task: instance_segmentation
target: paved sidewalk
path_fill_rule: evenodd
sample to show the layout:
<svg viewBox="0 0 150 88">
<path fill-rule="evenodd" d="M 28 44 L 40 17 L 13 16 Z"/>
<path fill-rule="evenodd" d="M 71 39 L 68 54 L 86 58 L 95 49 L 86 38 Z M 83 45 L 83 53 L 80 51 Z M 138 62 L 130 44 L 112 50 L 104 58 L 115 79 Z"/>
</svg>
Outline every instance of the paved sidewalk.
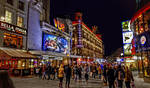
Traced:
<svg viewBox="0 0 150 88">
<path fill-rule="evenodd" d="M 16 88 L 59 88 L 58 86 L 59 80 L 42 80 L 36 77 L 30 78 L 18 78 L 12 77 L 12 79 Z M 73 80 L 71 80 L 71 83 L 70 88 L 102 88 L 103 84 L 101 83 L 103 82 L 98 79 L 90 79 L 88 83 L 88 84 L 84 81 L 86 80 L 81 80 L 83 81 L 79 83 L 78 81 L 76 82 Z M 64 79 L 63 85 L 64 87 L 62 88 L 65 88 L 65 81 Z"/>
</svg>

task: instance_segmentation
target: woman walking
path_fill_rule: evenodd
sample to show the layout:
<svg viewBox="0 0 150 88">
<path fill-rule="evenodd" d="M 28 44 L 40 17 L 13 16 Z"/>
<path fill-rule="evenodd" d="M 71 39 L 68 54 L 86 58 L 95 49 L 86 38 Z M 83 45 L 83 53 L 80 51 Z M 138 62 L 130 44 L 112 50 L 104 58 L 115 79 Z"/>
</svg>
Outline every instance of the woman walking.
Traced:
<svg viewBox="0 0 150 88">
<path fill-rule="evenodd" d="M 125 80 L 126 88 L 131 88 L 130 83 L 131 85 L 131 81 L 135 81 L 134 80 L 132 73 L 128 68 L 129 67 L 126 67 L 125 72 Z"/>
<path fill-rule="evenodd" d="M 85 70 L 85 79 L 87 84 L 88 84 L 89 74 L 89 69 L 88 65 L 86 65 Z"/>
<path fill-rule="evenodd" d="M 64 69 L 62 64 L 61 64 L 59 69 L 58 72 L 58 76 L 60 81 L 59 86 L 61 88 L 63 88 L 63 84 L 62 86 L 63 82 L 64 74 Z"/>
</svg>

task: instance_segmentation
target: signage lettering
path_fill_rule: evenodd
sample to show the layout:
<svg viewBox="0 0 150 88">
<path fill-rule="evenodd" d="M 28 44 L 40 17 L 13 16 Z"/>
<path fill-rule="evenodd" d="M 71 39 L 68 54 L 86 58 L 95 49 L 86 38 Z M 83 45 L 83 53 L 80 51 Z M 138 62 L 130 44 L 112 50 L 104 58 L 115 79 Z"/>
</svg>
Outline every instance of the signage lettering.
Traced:
<svg viewBox="0 0 150 88">
<path fill-rule="evenodd" d="M 0 28 L 3 29 L 17 33 L 21 34 L 26 35 L 26 30 L 24 29 L 13 25 L 0 21 Z"/>
<path fill-rule="evenodd" d="M 55 19 L 54 20 L 55 27 L 64 32 L 65 30 L 65 25 L 59 21 Z"/>
</svg>

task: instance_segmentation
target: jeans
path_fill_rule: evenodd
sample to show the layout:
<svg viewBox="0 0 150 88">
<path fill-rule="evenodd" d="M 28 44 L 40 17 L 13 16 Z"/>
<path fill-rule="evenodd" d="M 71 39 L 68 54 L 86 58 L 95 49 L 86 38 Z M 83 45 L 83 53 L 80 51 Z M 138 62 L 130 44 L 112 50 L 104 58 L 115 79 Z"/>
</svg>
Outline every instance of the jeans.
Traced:
<svg viewBox="0 0 150 88">
<path fill-rule="evenodd" d="M 109 81 L 109 88 L 115 88 L 114 81 Z"/>
<path fill-rule="evenodd" d="M 51 77 L 49 76 L 52 74 L 48 73 L 48 79 L 49 81 Z"/>
<path fill-rule="evenodd" d="M 126 88 L 131 88 L 130 83 L 130 81 L 127 81 L 125 82 Z"/>
<path fill-rule="evenodd" d="M 68 86 L 69 88 L 70 82 L 70 77 L 66 77 L 66 86 Z"/>
<path fill-rule="evenodd" d="M 123 88 L 123 80 L 118 80 L 118 88 Z"/>
</svg>

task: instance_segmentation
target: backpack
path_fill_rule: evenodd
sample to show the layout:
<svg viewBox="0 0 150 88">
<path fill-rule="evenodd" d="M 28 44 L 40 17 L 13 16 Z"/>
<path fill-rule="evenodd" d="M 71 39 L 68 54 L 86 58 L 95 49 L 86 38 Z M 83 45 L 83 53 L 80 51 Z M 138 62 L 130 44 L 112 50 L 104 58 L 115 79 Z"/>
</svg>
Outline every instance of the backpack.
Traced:
<svg viewBox="0 0 150 88">
<path fill-rule="evenodd" d="M 121 71 L 118 71 L 118 80 L 123 80 L 125 76 L 124 75 L 123 71 L 119 70 Z"/>
</svg>

